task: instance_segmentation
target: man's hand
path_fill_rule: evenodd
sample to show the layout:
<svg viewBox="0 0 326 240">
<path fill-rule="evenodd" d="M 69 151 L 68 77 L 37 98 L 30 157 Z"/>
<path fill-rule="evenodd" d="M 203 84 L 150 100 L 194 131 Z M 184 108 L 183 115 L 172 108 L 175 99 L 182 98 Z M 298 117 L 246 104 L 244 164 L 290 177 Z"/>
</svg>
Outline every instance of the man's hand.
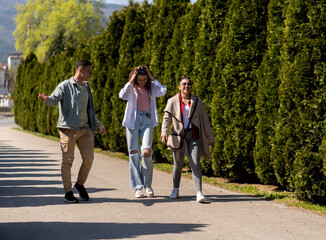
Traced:
<svg viewBox="0 0 326 240">
<path fill-rule="evenodd" d="M 104 126 L 102 124 L 99 128 L 99 132 L 102 134 L 108 133 L 107 132 Z"/>
<path fill-rule="evenodd" d="M 38 98 L 39 98 L 44 102 L 46 102 L 48 100 L 47 95 L 46 95 L 43 93 L 39 93 Z"/>
</svg>

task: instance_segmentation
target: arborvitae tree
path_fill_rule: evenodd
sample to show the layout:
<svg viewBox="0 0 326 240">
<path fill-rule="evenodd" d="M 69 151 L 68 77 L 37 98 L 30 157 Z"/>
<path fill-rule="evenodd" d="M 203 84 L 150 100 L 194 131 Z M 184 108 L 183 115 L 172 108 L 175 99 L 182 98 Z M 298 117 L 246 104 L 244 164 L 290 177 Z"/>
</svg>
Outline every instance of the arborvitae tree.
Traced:
<svg viewBox="0 0 326 240">
<path fill-rule="evenodd" d="M 191 73 L 191 77 L 193 81 L 193 93 L 197 96 L 204 102 L 206 110 L 210 116 L 210 110 L 214 89 L 211 84 L 211 81 L 216 54 L 216 49 L 218 44 L 222 38 L 222 30 L 224 23 L 225 15 L 229 7 L 229 1 L 202 0 L 197 2 L 198 6 L 196 7 L 202 9 L 202 10 L 198 20 L 198 36 L 193 46 L 194 56 L 191 60 L 193 61 L 193 68 Z M 212 174 L 212 159 L 201 158 L 202 173 L 206 174 Z"/>
<path fill-rule="evenodd" d="M 190 1 L 188 0 L 177 1 L 157 0 L 150 8 L 147 15 L 144 36 L 144 45 L 141 56 L 143 60 L 142 64 L 148 64 L 154 75 L 162 84 L 164 74 L 165 54 L 167 47 L 170 43 L 173 33 L 175 24 L 184 13 L 186 8 Z M 156 160 L 160 160 L 162 157 L 158 149 L 160 138 L 160 128 L 158 127 L 154 129 L 153 146 L 153 155 Z M 159 115 L 159 119 L 161 120 L 164 107 L 167 102 L 163 102 L 166 98 L 159 98 L 157 101 Z"/>
<path fill-rule="evenodd" d="M 145 21 L 144 36 L 144 43 L 141 56 L 143 58 L 139 61 L 145 63 L 148 65 L 150 64 L 152 57 L 152 50 L 154 45 L 153 42 L 153 35 L 155 30 L 154 25 L 157 18 L 157 16 L 159 12 L 159 4 L 153 4 L 155 5 L 150 5 L 147 9 L 147 13 Z"/>
<path fill-rule="evenodd" d="M 63 59 L 62 58 L 60 53 L 60 57 L 58 54 L 56 57 L 52 57 L 49 62 L 48 61 L 45 65 L 45 76 L 48 80 L 44 80 L 44 84 L 40 92 L 47 94 L 45 95 L 50 95 L 54 90 L 56 87 L 63 79 L 59 79 L 61 76 L 60 68 L 58 62 L 59 59 Z M 58 106 L 54 107 L 49 107 L 45 105 L 42 101 L 39 101 L 43 109 L 44 107 L 47 112 L 47 113 L 44 120 L 47 124 L 46 129 L 47 134 L 55 136 L 58 136 L 57 124 L 59 112 Z"/>
<path fill-rule="evenodd" d="M 182 75 L 180 68 L 180 63 L 182 56 L 182 50 L 180 46 L 183 38 L 184 32 L 184 16 L 181 16 L 176 24 L 174 28 L 173 36 L 169 45 L 165 53 L 164 63 L 164 67 L 165 71 L 164 74 L 164 78 L 160 79 L 160 82 L 167 87 L 168 90 L 166 95 L 160 98 L 163 105 L 162 107 L 166 107 L 164 105 L 167 101 L 167 99 L 175 95 L 178 91 L 177 87 L 178 83 L 178 79 L 180 79 Z M 169 162 L 173 162 L 171 151 L 167 149 L 166 145 L 162 143 L 159 138 L 156 146 L 159 152 L 160 152 L 161 158 L 168 159 Z M 161 132 L 161 128 L 158 127 L 157 132 Z M 159 119 L 161 127 L 162 118 Z"/>
<path fill-rule="evenodd" d="M 187 12 L 184 16 L 184 21 L 182 22 L 184 30 L 180 47 L 181 47 L 183 53 L 180 59 L 180 64 L 182 75 L 187 75 L 185 76 L 191 77 L 193 70 L 195 59 L 195 40 L 197 39 L 198 35 L 199 21 L 199 17 L 203 8 L 201 1 L 192 5 L 188 5 Z M 209 42 L 205 44 L 210 44 Z"/>
<path fill-rule="evenodd" d="M 309 199 L 313 201 L 325 201 L 326 180 L 325 175 L 321 170 L 323 165 L 323 156 L 320 151 L 325 152 L 321 141 L 325 135 L 324 129 L 326 106 L 325 94 L 326 89 L 324 79 L 325 81 L 326 43 L 324 38 L 326 26 L 326 15 L 324 9 L 325 5 L 324 1 L 313 1 L 293 0 L 289 2 L 285 23 L 284 36 L 284 42 L 281 52 L 281 83 L 279 92 L 280 102 L 279 117 L 276 132 L 276 139 L 273 151 L 275 158 L 275 170 L 277 178 L 280 184 L 290 189 L 294 189 L 297 195 L 301 198 Z"/>
<path fill-rule="evenodd" d="M 182 59 L 183 52 L 181 47 L 180 47 L 183 39 L 184 33 L 184 29 L 185 15 L 179 18 L 174 28 L 173 36 L 170 44 L 169 44 L 165 53 L 164 64 L 164 70 L 165 68 L 164 76 L 161 80 L 162 84 L 164 84 L 169 90 L 166 95 L 160 98 L 166 98 L 162 101 L 167 102 L 167 99 L 175 95 L 179 90 L 177 87 L 180 79 L 183 74 L 180 66 Z"/>
<path fill-rule="evenodd" d="M 280 49 L 282 45 L 285 14 L 286 10 L 287 0 L 270 0 L 268 7 L 268 18 L 266 42 L 267 42 L 268 48 L 261 65 L 257 74 L 258 78 L 258 91 L 256 109 L 258 120 L 256 131 L 257 136 L 254 154 L 255 166 L 255 171 L 260 180 L 264 183 L 276 183 L 276 179 L 273 167 L 273 159 L 271 156 L 272 140 L 275 135 L 275 126 L 277 115 L 277 111 L 279 107 L 278 88 L 280 83 L 279 76 L 279 70 L 281 66 L 280 61 Z"/>
<path fill-rule="evenodd" d="M 103 124 L 101 116 L 103 108 L 103 93 L 105 89 L 106 82 L 111 71 L 110 67 L 113 67 L 108 64 L 108 62 L 110 59 L 110 55 L 106 54 L 108 49 L 106 49 L 107 43 L 103 43 L 106 41 L 105 35 L 107 34 L 103 33 L 101 35 L 92 39 L 90 43 L 90 48 L 91 50 L 90 55 L 90 60 L 92 63 L 92 76 L 90 80 L 96 115 L 100 122 Z M 98 147 L 102 148 L 106 148 L 108 147 L 103 145 L 103 137 L 107 138 L 106 134 L 95 133 L 95 139 Z"/>
<path fill-rule="evenodd" d="M 255 128 L 257 121 L 255 109 L 255 105 L 257 89 L 257 80 L 256 73 L 257 69 L 261 63 L 263 55 L 266 49 L 265 39 L 267 10 L 267 0 L 246 1 L 234 0 L 226 16 L 221 43 L 219 44 L 213 78 L 215 90 L 211 109 L 212 113 L 212 120 L 216 136 L 216 142 L 214 154 L 214 161 L 213 165 L 215 174 L 237 180 L 255 178 L 254 167 L 253 152 L 255 141 Z"/>
<path fill-rule="evenodd" d="M 112 116 L 110 126 L 108 130 L 109 136 L 114 141 L 110 142 L 110 149 L 117 151 L 127 152 L 127 147 L 125 134 L 125 130 L 122 124 L 126 103 L 124 100 L 120 100 L 118 94 L 121 89 L 129 79 L 129 73 L 135 65 L 139 65 L 142 63 L 135 63 L 133 59 L 140 54 L 143 46 L 144 40 L 143 36 L 145 23 L 145 13 L 138 3 L 134 3 L 130 0 L 130 5 L 122 10 L 122 12 L 125 16 L 125 21 L 124 30 L 120 41 L 119 58 L 119 62 L 117 66 L 116 75 L 114 80 L 115 84 L 113 90 L 114 94 L 111 97 L 112 110 L 111 114 Z"/>
<path fill-rule="evenodd" d="M 190 1 L 188 0 L 159 0 L 155 2 L 154 7 L 158 7 L 159 11 L 155 19 L 153 26 L 154 29 L 152 39 L 153 43 L 151 55 L 151 61 L 150 65 L 152 70 L 155 72 L 156 76 L 161 77 L 164 75 L 164 57 L 166 49 L 169 44 L 171 40 L 175 24 L 178 20 L 185 12 L 187 6 Z"/>
<path fill-rule="evenodd" d="M 222 38 L 222 30 L 224 25 L 225 15 L 229 8 L 229 1 L 222 0 L 218 1 L 214 0 L 202 0 L 197 2 L 198 3 L 198 7 L 202 9 L 199 19 L 199 30 L 197 39 L 195 40 L 194 51 L 194 61 L 193 70 L 191 75 L 194 83 L 193 88 L 193 92 L 204 102 L 206 110 L 210 115 L 210 107 L 214 90 L 211 84 L 211 81 L 216 54 L 217 47 Z"/>
<path fill-rule="evenodd" d="M 38 127 L 38 132 L 39 132 L 46 135 L 51 135 L 51 131 L 49 131 L 50 127 L 50 122 L 51 124 L 53 122 L 48 120 L 47 118 L 50 108 L 47 106 L 41 101 L 37 101 L 37 108 L 38 113 L 36 116 L 37 123 Z M 51 90 L 48 86 L 52 83 L 53 70 L 55 63 L 55 57 L 52 56 L 44 65 L 43 72 L 39 77 L 40 78 L 39 91 L 41 93 L 45 93 L 48 95 Z M 37 95 L 33 97 L 37 98 Z"/>
<path fill-rule="evenodd" d="M 36 56 L 33 54 L 29 54 L 18 69 L 18 72 L 16 82 L 16 87 L 14 99 L 15 109 L 15 122 L 21 126 L 25 129 L 32 131 L 37 131 L 36 116 L 37 113 L 36 108 L 37 104 L 36 103 L 39 89 L 38 87 L 39 83 L 38 78 L 42 72 L 42 66 L 38 62 Z"/>
<path fill-rule="evenodd" d="M 118 93 L 113 92 L 114 87 L 115 69 L 119 61 L 119 52 L 120 42 L 123 30 L 125 23 L 125 19 L 118 13 L 120 12 L 116 12 L 110 17 L 110 21 L 107 30 L 101 35 L 97 41 L 94 41 L 94 45 L 98 45 L 98 52 L 101 56 L 101 61 L 97 60 L 96 55 L 92 57 L 92 62 L 94 62 L 97 69 L 103 73 L 98 77 L 103 78 L 101 81 L 105 80 L 105 85 L 102 92 L 102 98 L 99 105 L 97 110 L 101 112 L 97 116 L 101 122 L 106 128 L 110 128 L 111 121 L 112 115 L 110 114 L 112 110 L 111 96 Z M 101 135 L 103 149 L 109 149 L 109 142 L 115 140 L 110 138 L 109 134 Z"/>
<path fill-rule="evenodd" d="M 14 103 L 15 107 L 14 109 L 15 119 L 15 123 L 21 126 L 23 125 L 24 114 L 23 109 L 24 109 L 23 105 L 24 99 L 23 97 L 25 93 L 24 94 L 25 83 L 24 78 L 26 74 L 26 67 L 29 62 L 36 58 L 35 54 L 30 54 L 23 60 L 21 62 L 17 70 L 16 82 L 14 94 Z"/>
</svg>

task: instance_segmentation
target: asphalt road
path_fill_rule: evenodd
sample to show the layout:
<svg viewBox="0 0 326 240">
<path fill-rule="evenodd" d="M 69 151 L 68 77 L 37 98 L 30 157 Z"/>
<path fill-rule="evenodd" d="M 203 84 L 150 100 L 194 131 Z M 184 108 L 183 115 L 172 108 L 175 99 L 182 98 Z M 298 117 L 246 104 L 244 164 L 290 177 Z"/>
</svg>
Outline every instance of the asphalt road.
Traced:
<svg viewBox="0 0 326 240">
<path fill-rule="evenodd" d="M 2 117 L 0 121 L 0 240 L 26 239 L 69 240 L 112 239 L 216 239 L 229 240 L 238 239 L 263 240 L 268 239 L 283 240 L 326 240 L 326 218 L 310 212 L 289 208 L 282 205 L 251 196 L 238 194 L 212 186 L 204 184 L 203 191 L 209 200 L 206 204 L 196 203 L 195 198 L 194 186 L 191 180 L 182 179 L 180 191 L 181 198 L 174 200 L 168 199 L 172 186 L 172 178 L 171 174 L 158 171 L 154 171 L 153 187 L 156 197 L 138 199 L 134 198 L 134 192 L 129 188 L 128 165 L 127 161 L 96 154 L 96 158 L 88 180 L 85 185 L 91 197 L 91 201 L 74 204 L 68 204 L 63 201 L 64 194 L 61 182 L 60 171 L 60 164 L 61 154 L 58 142 L 42 138 L 12 129 L 14 125 L 12 118 Z M 76 179 L 77 171 L 81 162 L 79 153 L 76 148 L 76 157 L 73 169 L 73 183 Z"/>
</svg>

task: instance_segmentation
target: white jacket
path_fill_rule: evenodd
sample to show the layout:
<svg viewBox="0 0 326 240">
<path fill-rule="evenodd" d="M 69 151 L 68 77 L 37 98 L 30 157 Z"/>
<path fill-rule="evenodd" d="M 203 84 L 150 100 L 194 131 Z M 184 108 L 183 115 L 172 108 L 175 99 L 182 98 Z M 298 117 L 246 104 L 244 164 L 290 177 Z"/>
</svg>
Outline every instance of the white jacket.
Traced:
<svg viewBox="0 0 326 240">
<path fill-rule="evenodd" d="M 137 105 L 137 92 L 134 88 L 133 90 L 131 83 L 127 82 L 124 87 L 120 90 L 119 97 L 120 98 L 127 101 L 127 104 L 124 117 L 122 124 L 122 126 L 123 126 L 130 129 L 134 129 L 136 117 Z M 156 79 L 155 81 L 151 81 L 151 92 L 150 96 L 151 102 L 151 118 L 153 123 L 153 127 L 159 126 L 158 121 L 158 114 L 157 110 L 155 97 L 160 97 L 166 94 L 167 90 L 165 86 L 161 85 L 159 81 Z"/>
</svg>

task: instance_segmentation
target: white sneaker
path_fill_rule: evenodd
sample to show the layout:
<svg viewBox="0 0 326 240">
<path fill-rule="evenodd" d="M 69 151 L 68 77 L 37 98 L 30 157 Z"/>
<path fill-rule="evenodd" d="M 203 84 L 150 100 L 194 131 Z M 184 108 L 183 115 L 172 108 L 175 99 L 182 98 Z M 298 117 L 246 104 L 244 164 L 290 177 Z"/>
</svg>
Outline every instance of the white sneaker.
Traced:
<svg viewBox="0 0 326 240">
<path fill-rule="evenodd" d="M 142 198 L 143 196 L 143 194 L 142 189 L 136 189 L 135 192 L 135 197 L 138 198 Z"/>
<path fill-rule="evenodd" d="M 198 191 L 197 194 L 197 201 L 198 203 L 202 203 L 206 201 L 207 201 L 206 197 L 203 195 L 201 191 Z"/>
<path fill-rule="evenodd" d="M 146 187 L 146 193 L 147 197 L 154 197 L 154 192 L 152 188 L 148 187 L 147 189 Z"/>
<path fill-rule="evenodd" d="M 170 199 L 177 199 L 179 196 L 179 189 L 177 188 L 173 188 L 172 192 L 170 196 Z"/>
</svg>

